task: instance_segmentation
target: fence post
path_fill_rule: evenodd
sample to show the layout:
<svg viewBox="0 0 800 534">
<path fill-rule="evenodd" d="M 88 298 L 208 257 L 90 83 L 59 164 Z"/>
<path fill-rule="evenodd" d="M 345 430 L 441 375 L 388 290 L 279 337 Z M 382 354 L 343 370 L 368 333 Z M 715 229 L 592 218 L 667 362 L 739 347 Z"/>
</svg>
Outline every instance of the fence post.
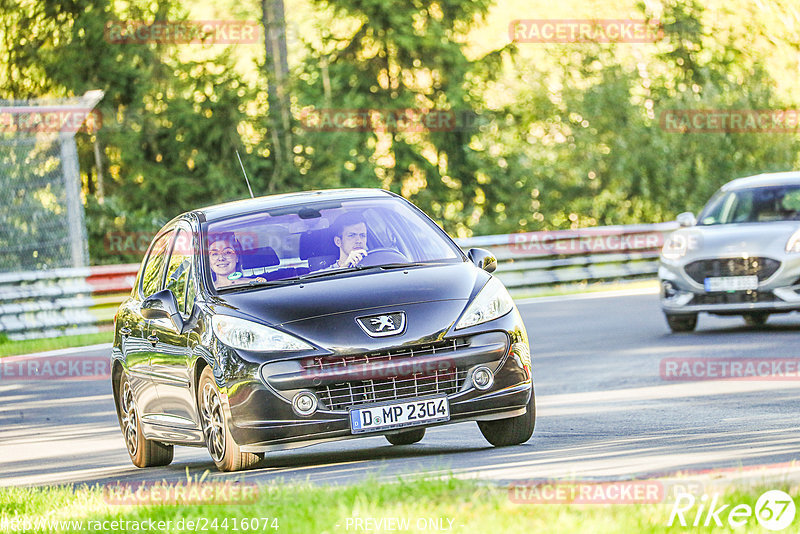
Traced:
<svg viewBox="0 0 800 534">
<path fill-rule="evenodd" d="M 76 144 L 74 136 L 69 134 L 60 134 L 61 158 L 66 199 L 66 205 L 68 232 L 70 246 L 72 267 L 85 267 L 88 262 L 88 248 L 86 242 L 85 234 L 83 206 L 80 200 L 80 176 L 78 166 L 78 157 Z"/>
</svg>

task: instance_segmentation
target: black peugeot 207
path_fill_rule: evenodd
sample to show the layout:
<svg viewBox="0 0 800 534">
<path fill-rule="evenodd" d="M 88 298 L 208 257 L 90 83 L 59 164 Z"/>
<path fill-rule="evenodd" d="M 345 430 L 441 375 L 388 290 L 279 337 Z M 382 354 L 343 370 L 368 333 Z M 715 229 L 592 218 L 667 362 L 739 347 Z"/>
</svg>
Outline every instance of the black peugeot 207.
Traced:
<svg viewBox="0 0 800 534">
<path fill-rule="evenodd" d="M 529 345 L 522 319 L 503 283 L 491 275 L 497 260 L 486 250 L 472 249 L 465 255 L 446 233 L 410 202 L 388 191 L 357 189 L 286 194 L 233 202 L 184 213 L 159 230 L 145 255 L 131 295 L 117 311 L 112 359 L 112 384 L 120 425 L 133 464 L 140 467 L 169 465 L 173 458 L 173 445 L 206 446 L 219 470 L 232 471 L 254 466 L 267 451 L 301 447 L 321 442 L 381 434 L 397 446 L 421 441 L 427 427 L 475 420 L 486 440 L 498 447 L 529 441 L 535 426 L 535 406 Z"/>
</svg>

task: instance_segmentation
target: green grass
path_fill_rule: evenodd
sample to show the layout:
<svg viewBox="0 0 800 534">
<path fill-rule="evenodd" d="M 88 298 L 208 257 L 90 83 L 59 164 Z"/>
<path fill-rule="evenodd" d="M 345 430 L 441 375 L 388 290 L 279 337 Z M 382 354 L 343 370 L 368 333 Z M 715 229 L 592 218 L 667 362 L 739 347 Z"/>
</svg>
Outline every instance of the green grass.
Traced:
<svg viewBox="0 0 800 534">
<path fill-rule="evenodd" d="M 111 343 L 113 340 L 113 333 L 108 331 L 98 333 L 29 340 L 17 341 L 11 341 L 7 339 L 0 339 L 0 358 L 6 356 L 26 354 L 72 347 L 76 347 L 104 343 Z"/>
<path fill-rule="evenodd" d="M 83 532 L 92 532 L 90 521 L 173 521 L 167 532 L 191 531 L 176 528 L 175 522 L 180 519 L 206 522 L 209 532 L 234 532 L 234 518 L 241 533 L 254 530 L 242 528 L 241 519 L 260 518 L 258 532 L 322 533 L 383 532 L 388 530 L 356 528 L 355 518 L 379 520 L 389 518 L 407 519 L 409 528 L 397 532 L 507 533 L 566 532 L 618 533 L 699 532 L 734 532 L 726 522 L 728 512 L 736 504 L 749 504 L 752 508 L 765 489 L 749 488 L 726 491 L 719 502 L 731 504 L 721 516 L 724 527 L 695 527 L 667 526 L 672 504 L 612 505 L 516 504 L 511 502 L 505 489 L 482 485 L 477 482 L 451 478 L 432 480 L 407 480 L 392 484 L 372 481 L 342 488 L 276 483 L 262 487 L 255 502 L 240 504 L 129 506 L 112 505 L 104 501 L 102 491 L 99 487 L 0 488 L 0 532 L 10 532 L 8 520 L 16 518 L 83 521 Z M 752 517 L 747 524 L 735 532 L 765 532 Z M 434 520 L 440 529 L 422 526 L 424 520 Z M 65 532 L 78 532 L 78 525 L 56 529 Z M 697 506 L 685 516 L 693 521 Z M 269 526 L 265 531 L 262 518 L 269 518 Z M 798 488 L 782 487 L 794 495 Z M 228 529 L 222 528 L 224 519 L 228 519 Z M 278 530 L 271 528 L 276 518 Z M 212 528 L 215 518 L 218 526 Z"/>
</svg>

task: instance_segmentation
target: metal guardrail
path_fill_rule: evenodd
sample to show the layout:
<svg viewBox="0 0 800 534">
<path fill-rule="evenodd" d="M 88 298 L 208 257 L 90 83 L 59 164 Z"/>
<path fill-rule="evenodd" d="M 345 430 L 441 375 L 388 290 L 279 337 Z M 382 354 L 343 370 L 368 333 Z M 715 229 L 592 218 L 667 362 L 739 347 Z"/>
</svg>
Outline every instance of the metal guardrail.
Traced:
<svg viewBox="0 0 800 534">
<path fill-rule="evenodd" d="M 99 326 L 111 322 L 118 306 L 131 289 L 140 264 L 128 264 L 82 268 L 67 268 L 36 272 L 6 273 L 0 274 L 0 334 L 14 340 L 99 332 Z"/>
<path fill-rule="evenodd" d="M 489 249 L 498 259 L 496 274 L 513 296 L 531 295 L 557 285 L 566 285 L 579 283 L 654 278 L 658 270 L 658 258 L 666 237 L 680 226 L 675 222 L 655 224 L 595 227 L 582 229 L 483 236 L 456 240 L 460 247 L 465 250 L 476 247 Z"/>
<path fill-rule="evenodd" d="M 476 247 L 489 249 L 498 258 L 496 274 L 514 296 L 528 295 L 543 291 L 555 285 L 651 278 L 657 273 L 659 252 L 667 235 L 679 227 L 676 222 L 647 225 L 598 227 L 573 230 L 495 235 L 458 239 L 457 243 L 465 250 Z M 59 269 L 49 271 L 0 274 L 0 334 L 15 340 L 97 332 L 103 326 L 111 322 L 118 306 L 131 290 L 139 265 L 128 264 L 85 268 Z"/>
</svg>

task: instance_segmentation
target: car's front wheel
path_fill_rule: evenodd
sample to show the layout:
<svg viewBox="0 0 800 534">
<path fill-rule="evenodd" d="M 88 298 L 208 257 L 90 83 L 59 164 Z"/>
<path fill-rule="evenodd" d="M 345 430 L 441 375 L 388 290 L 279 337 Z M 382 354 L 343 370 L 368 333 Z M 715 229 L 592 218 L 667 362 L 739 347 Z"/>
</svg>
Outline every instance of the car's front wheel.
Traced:
<svg viewBox="0 0 800 534">
<path fill-rule="evenodd" d="M 526 414 L 510 418 L 490 421 L 478 421 L 479 428 L 484 437 L 488 442 L 497 447 L 516 445 L 524 443 L 530 439 L 534 430 L 536 417 L 535 398 L 533 387 L 531 391 L 531 396 L 528 402 Z"/>
<path fill-rule="evenodd" d="M 765 313 L 749 313 L 743 315 L 744 320 L 747 325 L 752 327 L 765 325 L 769 317 L 769 313 Z"/>
<path fill-rule="evenodd" d="M 389 434 L 384 437 L 393 445 L 410 445 L 418 442 L 425 436 L 425 427 L 420 429 L 415 429 L 393 434 Z"/>
<path fill-rule="evenodd" d="M 698 318 L 697 314 L 675 315 L 666 314 L 665 316 L 669 327 L 673 333 L 688 332 L 694 331 L 697 325 Z"/>
<path fill-rule="evenodd" d="M 203 432 L 207 448 L 218 469 L 225 472 L 237 471 L 254 466 L 262 459 L 261 455 L 243 452 L 233 439 L 228 428 L 220 393 L 210 367 L 204 367 L 198 386 L 198 402 L 202 423 Z"/>
<path fill-rule="evenodd" d="M 135 466 L 141 468 L 163 466 L 169 465 L 173 461 L 174 447 L 160 442 L 146 439 L 142 431 L 141 423 L 132 388 L 126 374 L 123 373 L 120 381 L 118 399 L 118 413 L 120 425 L 128 452 L 132 462 Z"/>
</svg>

